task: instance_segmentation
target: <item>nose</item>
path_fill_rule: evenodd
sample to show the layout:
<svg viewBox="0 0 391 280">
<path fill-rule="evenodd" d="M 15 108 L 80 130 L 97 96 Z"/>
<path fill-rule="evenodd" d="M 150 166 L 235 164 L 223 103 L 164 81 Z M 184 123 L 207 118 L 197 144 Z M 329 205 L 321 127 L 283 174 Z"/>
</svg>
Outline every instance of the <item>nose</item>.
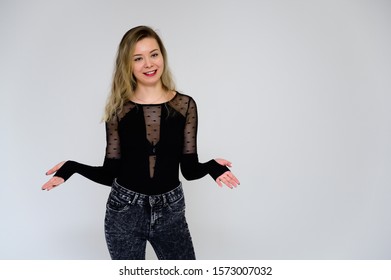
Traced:
<svg viewBox="0 0 391 280">
<path fill-rule="evenodd" d="M 150 58 L 145 58 L 144 62 L 145 60 L 145 65 L 143 65 L 147 68 L 150 68 L 152 66 L 152 62 L 151 62 Z"/>
</svg>

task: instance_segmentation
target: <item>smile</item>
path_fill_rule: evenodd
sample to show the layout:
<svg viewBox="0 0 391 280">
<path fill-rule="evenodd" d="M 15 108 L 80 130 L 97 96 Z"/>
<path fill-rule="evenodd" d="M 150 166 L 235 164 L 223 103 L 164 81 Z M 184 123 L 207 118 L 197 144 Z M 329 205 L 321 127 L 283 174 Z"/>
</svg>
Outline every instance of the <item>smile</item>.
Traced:
<svg viewBox="0 0 391 280">
<path fill-rule="evenodd" d="M 157 72 L 157 70 L 153 70 L 153 71 L 146 72 L 143 74 L 149 77 L 154 76 Z"/>
</svg>

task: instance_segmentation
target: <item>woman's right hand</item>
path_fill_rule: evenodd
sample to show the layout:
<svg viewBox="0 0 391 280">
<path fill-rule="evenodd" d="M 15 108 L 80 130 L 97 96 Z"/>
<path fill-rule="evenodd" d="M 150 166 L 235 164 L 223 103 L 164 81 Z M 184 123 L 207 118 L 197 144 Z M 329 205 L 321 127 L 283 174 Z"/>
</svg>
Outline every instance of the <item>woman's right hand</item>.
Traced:
<svg viewBox="0 0 391 280">
<path fill-rule="evenodd" d="M 46 190 L 48 191 L 58 186 L 63 183 L 64 183 L 64 179 L 60 177 L 56 176 L 53 176 L 51 179 L 42 186 L 42 190 Z M 46 175 L 51 175 L 58 171 L 64 164 L 66 162 L 64 161 L 62 162 L 61 162 L 56 165 L 48 171 L 47 170 Z"/>
</svg>

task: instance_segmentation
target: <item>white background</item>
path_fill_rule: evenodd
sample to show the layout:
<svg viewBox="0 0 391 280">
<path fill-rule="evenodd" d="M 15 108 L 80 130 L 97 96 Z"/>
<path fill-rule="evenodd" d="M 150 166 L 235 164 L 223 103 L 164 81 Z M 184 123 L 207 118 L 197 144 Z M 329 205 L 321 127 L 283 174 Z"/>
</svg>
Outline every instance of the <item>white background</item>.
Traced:
<svg viewBox="0 0 391 280">
<path fill-rule="evenodd" d="M 103 226 L 106 199 L 110 189 L 93 183 L 78 175 L 73 176 L 66 184 L 51 192 L 41 192 L 40 187 L 47 179 L 44 174 L 51 166 L 62 160 L 71 159 L 98 166 L 103 162 L 105 144 L 104 126 L 100 121 L 110 84 L 116 50 L 123 33 L 137 25 L 150 25 L 161 35 L 169 54 L 169 61 L 180 91 L 194 97 L 199 107 L 199 154 L 202 162 L 214 157 L 225 157 L 234 163 L 233 171 L 241 181 L 240 189 L 218 188 L 210 177 L 184 183 L 187 202 L 187 215 L 198 259 L 391 259 L 391 189 L 391 95 L 391 2 L 378 0 L 358 1 L 262 1 L 258 0 L 216 1 L 185 1 L 181 0 L 149 1 L 102 0 L 98 1 L 0 0 L 0 81 L 2 130 L 1 134 L 0 241 L 0 259 L 108 259 Z M 147 258 L 156 258 L 149 246 Z"/>
</svg>

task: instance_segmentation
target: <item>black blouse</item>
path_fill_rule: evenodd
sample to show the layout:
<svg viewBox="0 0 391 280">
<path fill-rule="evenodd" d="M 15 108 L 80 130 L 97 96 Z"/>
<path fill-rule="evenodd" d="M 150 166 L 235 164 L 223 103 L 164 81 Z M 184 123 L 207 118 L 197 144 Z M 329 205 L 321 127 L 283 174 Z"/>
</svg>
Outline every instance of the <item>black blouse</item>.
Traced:
<svg viewBox="0 0 391 280">
<path fill-rule="evenodd" d="M 190 180 L 198 179 L 209 173 L 215 180 L 229 169 L 213 160 L 203 163 L 199 162 L 197 152 L 197 107 L 195 101 L 189 96 L 177 92 L 175 96 L 168 102 L 160 104 L 137 104 L 131 101 L 125 103 L 123 109 L 114 116 L 110 121 L 106 122 L 106 130 L 107 144 L 105 158 L 103 166 L 93 167 L 73 161 L 67 161 L 55 175 L 66 180 L 74 173 L 78 173 L 98 183 L 110 186 L 115 178 L 120 185 L 137 192 L 147 194 L 161 194 L 171 190 L 179 185 L 179 165 L 185 179 Z"/>
</svg>

